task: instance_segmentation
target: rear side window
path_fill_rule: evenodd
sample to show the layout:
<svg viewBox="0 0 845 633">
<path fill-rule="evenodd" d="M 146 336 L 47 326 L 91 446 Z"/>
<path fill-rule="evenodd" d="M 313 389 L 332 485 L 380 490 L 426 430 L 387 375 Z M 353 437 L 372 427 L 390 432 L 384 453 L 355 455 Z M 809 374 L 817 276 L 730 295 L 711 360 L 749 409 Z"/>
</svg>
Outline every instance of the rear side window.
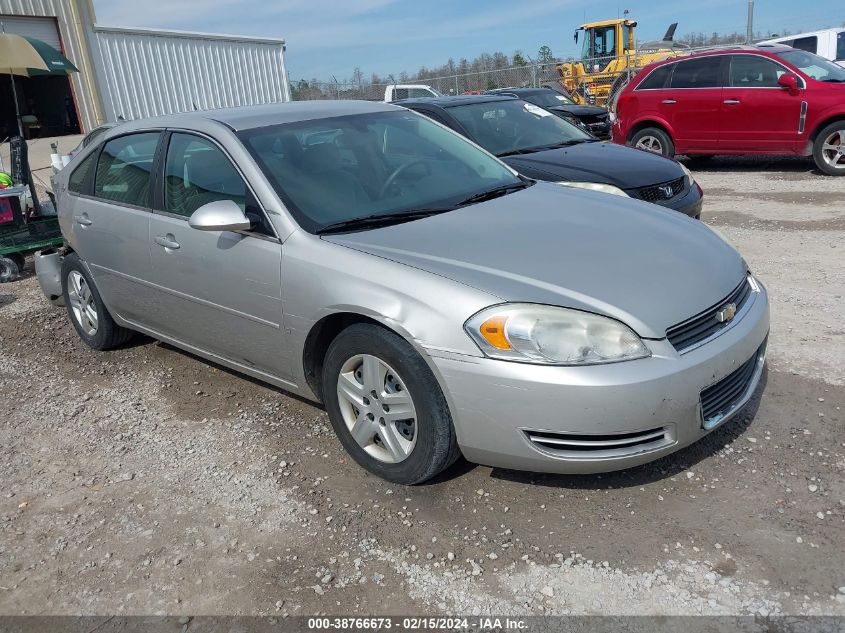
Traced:
<svg viewBox="0 0 845 633">
<path fill-rule="evenodd" d="M 106 143 L 101 154 L 97 167 L 94 193 L 96 197 L 122 204 L 145 208 L 150 206 L 151 175 L 152 167 L 160 135 L 158 132 L 133 134 L 113 139 Z"/>
<path fill-rule="evenodd" d="M 720 87 L 719 74 L 721 56 L 709 56 L 678 62 L 675 67 L 671 80 L 671 87 L 685 89 Z"/>
<path fill-rule="evenodd" d="M 673 65 L 669 64 L 654 69 L 637 87 L 636 90 L 661 89 L 666 87 Z"/>
<path fill-rule="evenodd" d="M 68 181 L 68 190 L 73 193 L 78 194 L 84 194 L 88 193 L 89 176 L 91 173 L 97 160 L 97 153 L 95 150 L 81 162 L 71 174 Z"/>
<path fill-rule="evenodd" d="M 845 31 L 838 33 L 837 38 L 837 47 L 836 60 L 841 61 L 845 60 Z"/>
<path fill-rule="evenodd" d="M 798 38 L 792 41 L 790 45 L 794 48 L 810 52 L 815 54 L 817 52 L 818 40 L 817 36 L 810 36 L 808 37 Z"/>
<path fill-rule="evenodd" d="M 787 71 L 778 64 L 766 58 L 754 55 L 732 55 L 730 63 L 730 83 L 731 87 L 748 88 L 778 88 L 778 78 Z"/>
</svg>

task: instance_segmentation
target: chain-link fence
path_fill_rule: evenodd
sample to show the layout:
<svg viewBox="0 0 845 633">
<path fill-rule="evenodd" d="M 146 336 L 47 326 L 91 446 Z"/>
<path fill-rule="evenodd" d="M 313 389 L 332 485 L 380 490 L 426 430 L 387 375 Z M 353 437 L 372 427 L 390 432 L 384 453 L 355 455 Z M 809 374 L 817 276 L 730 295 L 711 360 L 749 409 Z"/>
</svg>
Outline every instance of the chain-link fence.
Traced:
<svg viewBox="0 0 845 633">
<path fill-rule="evenodd" d="M 523 65 L 429 78 L 416 78 L 394 83 L 348 83 L 308 81 L 304 80 L 294 81 L 291 86 L 294 100 L 325 99 L 351 99 L 384 100 L 387 87 L 398 85 L 426 85 L 445 95 L 474 94 L 499 88 L 549 87 L 567 92 L 577 102 L 583 104 L 610 105 L 627 82 L 646 65 L 658 60 L 715 48 L 711 47 L 692 49 L 675 45 L 672 49 L 649 49 L 618 57 L 608 56 L 572 61 L 561 61 L 545 64 Z M 395 98 L 426 96 L 419 94 L 400 92 Z"/>
</svg>

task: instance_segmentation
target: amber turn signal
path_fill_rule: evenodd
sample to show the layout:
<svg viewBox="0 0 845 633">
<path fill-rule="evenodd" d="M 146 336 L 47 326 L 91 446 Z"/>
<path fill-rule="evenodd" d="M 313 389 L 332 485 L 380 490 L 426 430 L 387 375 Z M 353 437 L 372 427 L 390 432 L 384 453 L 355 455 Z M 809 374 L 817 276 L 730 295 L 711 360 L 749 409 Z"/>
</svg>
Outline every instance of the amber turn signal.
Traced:
<svg viewBox="0 0 845 633">
<path fill-rule="evenodd" d="M 505 335 L 505 328 L 507 320 L 507 316 L 494 316 L 482 323 L 479 329 L 482 337 L 491 345 L 496 349 L 505 350 L 511 350 L 512 347 Z"/>
</svg>

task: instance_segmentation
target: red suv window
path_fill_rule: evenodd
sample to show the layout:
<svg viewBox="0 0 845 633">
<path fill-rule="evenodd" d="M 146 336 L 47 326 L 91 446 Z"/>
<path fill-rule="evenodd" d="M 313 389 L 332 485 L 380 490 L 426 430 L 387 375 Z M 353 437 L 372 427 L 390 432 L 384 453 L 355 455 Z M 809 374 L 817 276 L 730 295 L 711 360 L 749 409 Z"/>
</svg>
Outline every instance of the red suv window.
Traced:
<svg viewBox="0 0 845 633">
<path fill-rule="evenodd" d="M 786 72 L 785 68 L 771 60 L 757 55 L 731 55 L 729 86 L 733 87 L 750 88 L 778 88 L 778 77 Z"/>
<path fill-rule="evenodd" d="M 721 85 L 719 75 L 721 60 L 721 56 L 708 56 L 677 62 L 671 80 L 671 87 L 684 89 L 717 87 Z"/>
<path fill-rule="evenodd" d="M 643 81 L 638 84 L 636 90 L 661 89 L 666 87 L 673 66 L 671 63 L 657 68 L 650 73 Z"/>
</svg>

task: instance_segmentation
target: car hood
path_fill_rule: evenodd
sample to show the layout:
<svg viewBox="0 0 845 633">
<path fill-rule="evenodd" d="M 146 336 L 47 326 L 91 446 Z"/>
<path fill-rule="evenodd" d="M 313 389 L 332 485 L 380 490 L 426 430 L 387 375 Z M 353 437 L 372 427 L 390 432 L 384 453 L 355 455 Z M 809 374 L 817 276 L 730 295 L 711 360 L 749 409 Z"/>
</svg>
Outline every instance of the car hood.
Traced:
<svg viewBox="0 0 845 633">
<path fill-rule="evenodd" d="M 586 116 L 595 116 L 609 113 L 606 109 L 594 106 L 590 106 L 573 104 L 569 105 L 551 106 L 546 109 L 556 112 L 568 113 L 577 117 Z"/>
<path fill-rule="evenodd" d="M 608 315 L 624 322 L 645 338 L 664 338 L 666 329 L 704 310 L 726 297 L 741 281 L 747 270 L 741 255 L 703 224 L 676 212 L 631 199 L 540 182 L 517 193 L 436 216 L 397 225 L 347 234 L 322 236 L 325 240 L 430 272 L 491 294 L 503 301 L 528 302 L 564 306 Z"/>
<path fill-rule="evenodd" d="M 622 189 L 633 189 L 671 181 L 684 176 L 683 170 L 676 161 L 654 153 L 609 143 L 585 142 L 577 145 L 502 158 L 506 163 L 524 175 L 537 179 L 554 181 L 567 180 L 596 182 L 611 184 Z"/>
</svg>

